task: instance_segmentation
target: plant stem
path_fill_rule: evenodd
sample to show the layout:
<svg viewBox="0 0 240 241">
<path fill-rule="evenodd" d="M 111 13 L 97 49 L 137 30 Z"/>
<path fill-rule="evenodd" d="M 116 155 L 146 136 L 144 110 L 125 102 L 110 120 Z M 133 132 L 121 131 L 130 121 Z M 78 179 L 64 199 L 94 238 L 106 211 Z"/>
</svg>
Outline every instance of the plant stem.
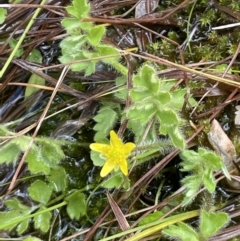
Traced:
<svg viewBox="0 0 240 241">
<path fill-rule="evenodd" d="M 0 72 L 0 78 L 2 77 L 8 67 L 15 55 L 15 54 L 21 45 L 24 40 L 26 36 L 26 35 L 34 23 L 34 22 L 41 10 L 41 8 L 37 8 L 29 22 L 20 38 L 15 47 L 11 53 L 9 57 L 3 67 L 1 71 Z M 40 5 L 44 5 L 46 1 L 47 0 L 42 0 L 42 3 L 41 1 Z"/>
</svg>

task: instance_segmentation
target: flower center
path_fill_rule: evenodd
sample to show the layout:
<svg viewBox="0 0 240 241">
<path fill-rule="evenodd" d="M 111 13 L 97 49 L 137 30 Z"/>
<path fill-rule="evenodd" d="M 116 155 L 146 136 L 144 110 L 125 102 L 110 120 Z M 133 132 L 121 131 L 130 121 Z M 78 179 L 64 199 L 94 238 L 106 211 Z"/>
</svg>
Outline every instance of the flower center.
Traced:
<svg viewBox="0 0 240 241">
<path fill-rule="evenodd" d="M 122 149 L 111 148 L 109 151 L 108 156 L 109 156 L 109 160 L 114 163 L 117 164 L 118 164 L 124 159 L 125 159 L 124 153 L 123 153 Z"/>
</svg>

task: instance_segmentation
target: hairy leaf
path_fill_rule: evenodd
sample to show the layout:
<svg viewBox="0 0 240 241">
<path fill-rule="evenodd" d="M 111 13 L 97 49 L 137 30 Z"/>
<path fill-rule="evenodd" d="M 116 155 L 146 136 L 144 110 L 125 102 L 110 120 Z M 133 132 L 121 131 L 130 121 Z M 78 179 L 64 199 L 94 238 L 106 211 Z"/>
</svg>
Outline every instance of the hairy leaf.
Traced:
<svg viewBox="0 0 240 241">
<path fill-rule="evenodd" d="M 96 122 L 96 123 L 93 129 L 98 132 L 96 134 L 94 137 L 94 141 L 97 142 L 102 139 L 106 137 L 109 133 L 112 128 L 113 130 L 113 127 L 116 121 L 118 116 L 116 112 L 112 109 L 108 107 L 102 107 L 98 112 L 96 116 L 93 118 Z"/>
<path fill-rule="evenodd" d="M 229 218 L 227 214 L 228 213 L 222 212 L 215 213 L 213 212 L 207 212 L 204 210 L 203 209 L 201 213 L 200 226 L 200 231 L 204 238 L 206 238 L 206 239 L 214 235 L 229 222 Z"/>
<path fill-rule="evenodd" d="M 28 164 L 28 168 L 32 174 L 36 174 L 41 173 L 47 174 L 46 175 L 50 173 L 50 167 L 45 163 L 43 158 L 41 149 L 39 148 L 33 149 L 32 147 L 28 153 L 25 160 Z"/>
<path fill-rule="evenodd" d="M 11 141 L 0 147 L 0 163 L 11 163 L 11 162 L 15 164 L 16 163 L 21 152 L 21 150 L 18 145 L 14 144 L 16 143 L 11 143 Z"/>
<path fill-rule="evenodd" d="M 172 238 L 176 238 L 180 239 L 184 241 L 198 241 L 200 240 L 198 235 L 196 231 L 190 226 L 182 222 L 179 222 L 175 225 L 171 225 L 167 228 L 163 229 L 162 233 L 171 237 Z"/>
<path fill-rule="evenodd" d="M 199 148 L 198 151 L 200 155 L 204 158 L 205 162 L 208 167 L 209 168 L 213 170 L 217 170 L 216 171 L 221 169 L 222 167 L 222 161 L 221 157 L 216 154 L 213 152 L 207 150 L 203 148 Z"/>
<path fill-rule="evenodd" d="M 215 179 L 213 175 L 213 172 L 209 167 L 205 169 L 203 176 L 203 182 L 205 186 L 210 193 L 213 193 L 214 192 L 216 187 L 216 183 Z"/>
<path fill-rule="evenodd" d="M 62 25 L 66 30 L 68 34 L 80 34 L 81 32 L 81 23 L 78 19 L 74 18 L 64 18 L 61 23 Z"/>
<path fill-rule="evenodd" d="M 68 13 L 74 16 L 79 19 L 84 18 L 82 17 L 87 17 L 89 13 L 90 9 L 90 5 L 88 4 L 86 0 L 73 0 L 72 4 L 73 4 L 72 6 L 68 6 L 66 9 Z"/>
<path fill-rule="evenodd" d="M 182 181 L 182 183 L 186 185 L 186 190 L 184 198 L 183 203 L 182 205 L 184 206 L 192 202 L 196 194 L 202 185 L 202 177 L 200 176 L 194 175 L 193 175 L 185 177 Z"/>
<path fill-rule="evenodd" d="M 159 211 L 155 211 L 157 212 L 151 213 L 149 214 L 142 219 L 138 224 L 138 226 L 146 225 L 153 222 L 158 221 L 163 215 L 163 213 Z"/>
<path fill-rule="evenodd" d="M 98 45 L 102 39 L 102 38 L 105 33 L 105 27 L 101 25 L 97 25 L 90 29 L 88 36 L 88 39 L 90 43 L 94 46 Z"/>
<path fill-rule="evenodd" d="M 96 49 L 99 55 L 104 57 L 100 60 L 105 63 L 110 64 L 113 62 L 117 62 L 119 60 L 120 54 L 119 56 L 119 51 L 115 48 L 113 46 L 103 45 L 100 45 L 96 46 Z M 110 55 L 115 55 L 113 56 Z"/>
<path fill-rule="evenodd" d="M 24 205 L 16 198 L 11 198 L 13 199 L 6 200 L 5 203 L 6 206 L 9 210 L 10 211 L 0 212 L 0 230 L 10 230 L 12 229 L 19 224 L 21 224 L 19 229 L 19 232 L 23 231 L 26 226 L 26 222 L 22 224 L 21 225 L 22 221 L 24 221 L 20 219 L 31 213 L 32 209 L 33 208 Z"/>
</svg>

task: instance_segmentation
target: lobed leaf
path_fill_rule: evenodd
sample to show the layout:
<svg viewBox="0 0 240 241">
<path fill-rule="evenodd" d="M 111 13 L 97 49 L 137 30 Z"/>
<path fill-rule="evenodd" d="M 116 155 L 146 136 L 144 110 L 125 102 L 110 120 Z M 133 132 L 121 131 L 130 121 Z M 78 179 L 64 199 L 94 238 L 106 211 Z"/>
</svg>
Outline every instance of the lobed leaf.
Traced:
<svg viewBox="0 0 240 241">
<path fill-rule="evenodd" d="M 227 213 L 223 212 L 213 213 L 215 212 L 207 212 L 204 210 L 203 209 L 201 213 L 200 226 L 200 231 L 204 238 L 206 238 L 206 239 L 214 235 L 222 228 L 228 223 L 229 219 Z"/>
<path fill-rule="evenodd" d="M 203 181 L 204 185 L 210 193 L 213 193 L 214 192 L 216 187 L 216 183 L 215 179 L 213 175 L 213 171 L 208 167 L 204 170 L 203 177 Z"/>
<path fill-rule="evenodd" d="M 101 186 L 104 188 L 112 189 L 113 188 L 119 189 L 123 182 L 125 178 L 122 173 L 119 173 L 117 174 L 109 176 L 111 177 L 109 178 L 102 183 Z"/>
<path fill-rule="evenodd" d="M 143 106 L 142 105 L 141 110 L 137 110 L 139 109 L 133 107 L 128 110 L 127 115 L 128 118 L 134 120 L 139 120 L 139 122 L 143 125 L 149 121 L 150 121 L 152 117 L 156 114 L 156 110 L 151 106 L 149 106 L 153 108 L 146 109 L 147 106 Z M 141 115 L 140 113 L 141 111 Z"/>
<path fill-rule="evenodd" d="M 18 230 L 19 232 L 23 232 L 25 231 L 29 220 L 25 221 L 21 220 L 21 218 L 25 218 L 24 217 L 32 212 L 32 208 L 22 204 L 17 198 L 13 198 L 5 201 L 6 208 L 7 207 L 10 211 L 0 212 L 0 230 L 11 230 L 16 226 L 19 224 L 20 224 L 20 226 Z"/>
<path fill-rule="evenodd" d="M 81 23 L 78 19 L 74 18 L 64 18 L 61 23 L 61 24 L 66 30 L 68 34 L 77 35 L 75 34 L 80 34 L 81 32 Z M 61 44 L 60 45 L 61 47 Z"/>
<path fill-rule="evenodd" d="M 190 226 L 182 222 L 179 222 L 175 225 L 171 225 L 167 228 L 163 229 L 162 232 L 165 235 L 167 235 L 171 237 L 172 238 L 178 238 L 185 241 L 198 241 L 200 240 L 198 235 L 196 231 Z"/>
<path fill-rule="evenodd" d="M 89 33 L 87 37 L 88 37 L 88 41 L 94 46 L 98 45 L 102 39 L 104 34 L 105 34 L 105 27 L 101 25 L 97 25 L 90 29 Z"/>
<path fill-rule="evenodd" d="M 98 112 L 96 116 L 93 118 L 96 123 L 93 129 L 97 132 L 94 137 L 94 141 L 96 142 L 106 137 L 109 133 L 112 128 L 113 130 L 113 127 L 116 121 L 118 116 L 116 111 L 115 111 L 109 107 L 102 107 Z"/>
<path fill-rule="evenodd" d="M 28 189 L 29 194 L 32 199 L 38 202 L 45 204 L 47 204 L 52 194 L 52 188 L 44 182 L 40 180 L 36 180 L 36 181 L 32 183 Z"/>
<path fill-rule="evenodd" d="M 18 234 L 22 234 L 28 229 L 29 223 L 30 220 L 28 219 L 23 220 L 19 225 L 18 225 L 16 230 Z"/>
<path fill-rule="evenodd" d="M 50 168 L 44 161 L 41 150 L 40 148 L 33 149 L 32 147 L 28 153 L 25 159 L 25 160 L 28 164 L 28 168 L 31 173 L 34 174 L 43 173 L 46 175 L 50 173 Z"/>
<path fill-rule="evenodd" d="M 64 191 L 66 189 L 67 185 L 67 178 L 65 170 L 63 167 L 59 167 L 56 169 L 51 169 L 49 176 L 47 176 L 47 180 L 52 184 L 53 189 L 57 192 Z"/>
<path fill-rule="evenodd" d="M 17 145 L 11 142 L 11 141 L 0 147 L 0 163 L 11 163 L 16 164 L 16 163 L 21 152 L 21 150 L 18 145 Z"/>
<path fill-rule="evenodd" d="M 75 192 L 71 194 L 66 198 L 64 199 L 68 202 L 67 207 L 67 212 L 71 219 L 80 219 L 78 218 L 82 215 L 85 215 L 86 211 L 86 202 L 84 194 L 79 191 L 75 191 Z"/>
<path fill-rule="evenodd" d="M 43 213 L 42 213 L 35 216 L 34 217 L 34 225 L 35 229 L 39 229 L 41 231 L 45 233 L 49 230 L 50 226 L 50 222 L 52 217 L 52 215 L 50 211 L 48 211 Z M 45 206 L 41 205 L 39 209 L 39 211 L 45 210 L 46 208 Z"/>
<path fill-rule="evenodd" d="M 104 57 L 100 60 L 105 63 L 110 64 L 113 62 L 118 62 L 120 56 L 119 52 L 115 47 L 106 45 L 99 45 L 95 47 L 97 48 L 96 49 L 99 55 L 100 56 Z M 115 56 L 110 56 L 113 55 Z"/>
</svg>

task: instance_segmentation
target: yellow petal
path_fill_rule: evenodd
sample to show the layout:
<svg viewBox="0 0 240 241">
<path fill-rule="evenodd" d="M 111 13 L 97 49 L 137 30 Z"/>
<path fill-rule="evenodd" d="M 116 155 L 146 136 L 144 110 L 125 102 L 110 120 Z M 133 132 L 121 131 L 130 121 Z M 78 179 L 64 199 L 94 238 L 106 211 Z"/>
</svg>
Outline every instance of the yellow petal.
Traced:
<svg viewBox="0 0 240 241">
<path fill-rule="evenodd" d="M 94 143 L 90 144 L 90 149 L 91 149 L 98 152 L 105 154 L 109 151 L 110 147 L 109 145 L 97 143 Z"/>
<path fill-rule="evenodd" d="M 121 170 L 126 177 L 128 174 L 128 164 L 126 159 L 124 160 L 120 163 L 119 164 Z"/>
<path fill-rule="evenodd" d="M 122 141 L 112 129 L 110 132 L 110 144 L 115 147 L 121 147 L 123 146 L 123 142 Z"/>
<path fill-rule="evenodd" d="M 111 161 L 107 161 L 102 168 L 100 174 L 101 177 L 105 177 L 106 176 L 114 169 L 115 165 L 116 164 Z"/>
<path fill-rule="evenodd" d="M 129 142 L 125 144 L 123 150 L 124 148 L 124 153 L 125 155 L 129 155 L 136 146 L 134 143 Z"/>
</svg>

